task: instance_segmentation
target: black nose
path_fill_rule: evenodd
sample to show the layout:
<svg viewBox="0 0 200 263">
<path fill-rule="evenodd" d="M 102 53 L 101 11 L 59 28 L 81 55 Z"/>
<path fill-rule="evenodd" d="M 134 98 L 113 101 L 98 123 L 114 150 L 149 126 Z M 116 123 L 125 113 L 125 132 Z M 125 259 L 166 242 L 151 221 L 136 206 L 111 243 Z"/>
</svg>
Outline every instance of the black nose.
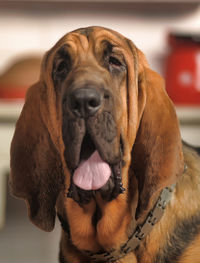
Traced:
<svg viewBox="0 0 200 263">
<path fill-rule="evenodd" d="M 101 96 L 100 92 L 93 88 L 80 88 L 75 90 L 70 94 L 69 101 L 69 105 L 72 112 L 73 113 L 77 116 L 85 118 L 89 117 L 95 114 L 99 109 L 101 105 Z"/>
</svg>

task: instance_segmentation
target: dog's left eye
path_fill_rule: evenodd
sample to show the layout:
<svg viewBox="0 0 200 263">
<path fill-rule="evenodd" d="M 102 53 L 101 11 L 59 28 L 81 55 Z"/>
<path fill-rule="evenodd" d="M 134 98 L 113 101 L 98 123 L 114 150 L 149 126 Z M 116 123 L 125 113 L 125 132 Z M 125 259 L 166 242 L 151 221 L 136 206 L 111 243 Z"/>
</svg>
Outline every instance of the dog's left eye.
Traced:
<svg viewBox="0 0 200 263">
<path fill-rule="evenodd" d="M 111 56 L 109 58 L 109 65 L 113 66 L 117 66 L 118 67 L 122 66 L 122 64 L 116 57 L 112 56 Z"/>
</svg>

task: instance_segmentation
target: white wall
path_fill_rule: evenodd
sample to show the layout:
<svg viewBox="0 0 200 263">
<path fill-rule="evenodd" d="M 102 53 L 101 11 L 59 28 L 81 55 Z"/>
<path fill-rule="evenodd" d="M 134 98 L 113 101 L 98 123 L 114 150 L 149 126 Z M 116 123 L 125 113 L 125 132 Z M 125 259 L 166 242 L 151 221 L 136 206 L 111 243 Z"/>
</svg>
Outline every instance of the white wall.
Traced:
<svg viewBox="0 0 200 263">
<path fill-rule="evenodd" d="M 196 31 L 200 29 L 200 9 L 195 5 L 172 4 L 160 5 L 149 5 L 129 3 L 125 4 L 82 4 L 78 3 L 70 4 L 65 3 L 60 5 L 34 4 L 15 4 L 14 7 L 10 5 L 0 7 L 0 73 L 10 63 L 11 59 L 22 54 L 43 53 L 53 45 L 61 36 L 67 32 L 77 28 L 93 25 L 99 25 L 111 28 L 120 32 L 135 42 L 139 48 L 143 50 L 153 68 L 162 74 L 162 62 L 163 58 L 166 54 L 166 35 L 169 30 L 177 28 L 188 31 Z"/>
</svg>

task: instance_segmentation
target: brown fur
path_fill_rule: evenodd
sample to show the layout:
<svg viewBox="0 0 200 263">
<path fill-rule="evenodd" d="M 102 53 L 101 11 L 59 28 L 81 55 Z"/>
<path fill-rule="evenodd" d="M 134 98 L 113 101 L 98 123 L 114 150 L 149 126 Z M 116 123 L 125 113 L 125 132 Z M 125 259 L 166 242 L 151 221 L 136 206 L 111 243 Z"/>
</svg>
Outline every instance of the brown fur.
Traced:
<svg viewBox="0 0 200 263">
<path fill-rule="evenodd" d="M 196 152 L 191 148 L 184 146 L 183 150 L 184 152 L 184 159 L 187 166 L 187 170 L 177 184 L 174 194 L 170 203 L 167 208 L 163 217 L 160 222 L 156 225 L 151 233 L 142 244 L 137 252 L 139 258 L 139 262 L 151 263 L 153 262 L 157 263 L 166 262 L 200 262 L 195 260 L 200 254 L 198 247 L 199 246 L 200 224 L 200 200 L 196 197 L 199 195 L 200 187 L 200 158 Z M 180 229 L 179 233 L 175 232 L 179 227 Z M 191 234 L 193 228 L 195 228 L 195 232 Z M 183 228 L 186 224 L 188 228 Z M 172 252 L 174 248 L 174 252 Z"/>
<path fill-rule="evenodd" d="M 14 195 L 26 200 L 31 221 L 42 229 L 48 231 L 53 230 L 56 211 L 69 223 L 71 236 L 70 241 L 66 232 L 62 232 L 60 248 L 60 262 L 80 263 L 93 262 L 80 251 L 85 250 L 93 251 L 119 249 L 121 245 L 127 241 L 130 225 L 135 226 L 142 223 L 153 206 L 163 188 L 177 182 L 175 193 L 160 222 L 156 224 L 152 231 L 142 242 L 139 248 L 117 262 L 123 263 L 134 262 L 142 263 L 177 262 L 198 262 L 199 228 L 199 185 L 200 175 L 199 158 L 194 151 L 184 146 L 184 160 L 178 123 L 174 108 L 165 91 L 162 78 L 150 69 L 142 52 L 137 49 L 133 43 L 114 31 L 98 27 L 93 27 L 74 31 L 66 35 L 48 52 L 44 58 L 39 82 L 29 90 L 23 110 L 17 124 L 11 148 L 11 187 Z M 109 108 L 116 125 L 116 135 L 110 146 L 112 150 L 111 160 L 118 155 L 120 137 L 123 141 L 123 156 L 122 181 L 125 189 L 125 194 L 119 194 L 114 200 L 109 201 L 102 197 L 102 191 L 97 192 L 85 205 L 66 197 L 70 184 L 71 173 L 65 156 L 67 147 L 62 135 L 63 111 L 61 105 L 62 98 L 73 84 L 80 83 L 92 75 L 98 85 L 99 81 L 105 84 L 113 99 L 113 108 Z M 102 63 L 103 51 L 105 47 L 105 41 L 114 45 L 114 52 L 123 57 L 127 70 L 113 76 Z M 66 48 L 73 58 L 73 66 L 64 81 L 61 90 L 53 74 L 55 65 L 60 58 L 58 52 L 64 52 Z M 187 238 L 188 242 L 184 241 L 188 226 L 194 228 L 194 233 Z M 188 166 L 187 172 L 183 175 L 183 164 L 185 160 Z M 109 144 L 104 147 L 109 151 Z M 69 156 L 71 149 L 67 152 Z"/>
</svg>

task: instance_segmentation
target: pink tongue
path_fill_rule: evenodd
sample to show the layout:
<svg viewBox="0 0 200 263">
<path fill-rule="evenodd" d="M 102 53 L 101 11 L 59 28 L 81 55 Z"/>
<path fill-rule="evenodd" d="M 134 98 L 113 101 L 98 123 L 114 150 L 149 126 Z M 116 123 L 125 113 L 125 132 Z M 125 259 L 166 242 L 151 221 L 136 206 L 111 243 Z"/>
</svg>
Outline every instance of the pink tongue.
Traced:
<svg viewBox="0 0 200 263">
<path fill-rule="evenodd" d="M 100 188 L 104 185 L 105 185 L 111 175 L 111 170 L 108 164 L 103 161 L 99 155 L 98 151 L 95 151 L 90 157 L 88 160 L 83 160 L 75 171 L 73 176 L 73 180 L 74 184 L 78 186 L 80 188 L 86 190 L 96 190 Z"/>
</svg>

